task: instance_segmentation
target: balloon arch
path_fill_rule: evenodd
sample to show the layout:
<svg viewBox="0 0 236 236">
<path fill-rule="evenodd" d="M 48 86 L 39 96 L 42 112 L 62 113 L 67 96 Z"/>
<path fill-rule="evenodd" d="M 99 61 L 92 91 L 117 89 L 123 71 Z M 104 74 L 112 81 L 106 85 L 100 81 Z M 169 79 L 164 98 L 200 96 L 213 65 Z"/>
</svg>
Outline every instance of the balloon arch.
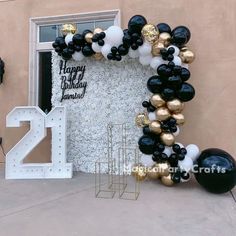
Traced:
<svg viewBox="0 0 236 236">
<path fill-rule="evenodd" d="M 184 26 L 178 26 L 172 30 L 168 24 L 164 23 L 160 23 L 156 25 L 149 24 L 143 16 L 139 15 L 135 15 L 129 20 L 127 29 L 123 30 L 117 26 L 112 26 L 105 30 L 97 27 L 94 31 L 86 30 L 81 33 L 76 33 L 76 27 L 71 24 L 64 24 L 61 30 L 63 36 L 57 37 L 53 45 L 56 52 L 65 60 L 73 59 L 80 62 L 85 57 L 91 57 L 97 60 L 104 58 L 108 60 L 121 61 L 123 57 L 127 55 L 132 58 L 138 58 L 140 63 L 145 66 L 150 66 L 157 72 L 147 80 L 147 88 L 152 94 L 149 101 L 143 101 L 142 106 L 147 110 L 137 115 L 136 120 L 136 124 L 143 129 L 143 135 L 138 142 L 140 150 L 143 154 L 151 155 L 155 164 L 150 167 L 146 167 L 141 163 L 134 167 L 132 173 L 137 180 L 143 180 L 147 178 L 154 179 L 160 179 L 164 185 L 170 186 L 176 183 L 189 181 L 191 172 L 194 172 L 197 181 L 204 187 L 211 192 L 220 193 L 228 191 L 234 187 L 236 182 L 236 167 L 234 159 L 225 151 L 217 149 L 207 149 L 200 154 L 199 148 L 195 144 L 191 144 L 186 147 L 179 143 L 176 143 L 175 139 L 178 135 L 180 130 L 180 126 L 184 124 L 185 119 L 183 114 L 184 104 L 194 98 L 195 91 L 192 85 L 187 82 L 190 78 L 190 72 L 187 66 L 194 61 L 195 55 L 186 45 L 189 41 L 191 37 L 190 30 Z"/>
</svg>

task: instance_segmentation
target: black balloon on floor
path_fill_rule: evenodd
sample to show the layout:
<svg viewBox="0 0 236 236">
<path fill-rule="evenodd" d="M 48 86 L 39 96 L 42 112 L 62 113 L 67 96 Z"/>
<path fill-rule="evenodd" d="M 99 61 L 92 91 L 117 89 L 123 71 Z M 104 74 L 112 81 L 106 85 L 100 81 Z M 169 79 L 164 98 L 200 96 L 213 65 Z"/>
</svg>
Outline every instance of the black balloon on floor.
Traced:
<svg viewBox="0 0 236 236">
<path fill-rule="evenodd" d="M 199 184 L 203 186 L 207 191 L 214 193 L 224 193 L 230 191 L 235 186 L 236 182 L 236 163 L 233 157 L 229 154 L 223 150 L 214 148 L 204 150 L 196 161 L 197 167 L 194 172 L 195 172 L 195 176 Z"/>
</svg>

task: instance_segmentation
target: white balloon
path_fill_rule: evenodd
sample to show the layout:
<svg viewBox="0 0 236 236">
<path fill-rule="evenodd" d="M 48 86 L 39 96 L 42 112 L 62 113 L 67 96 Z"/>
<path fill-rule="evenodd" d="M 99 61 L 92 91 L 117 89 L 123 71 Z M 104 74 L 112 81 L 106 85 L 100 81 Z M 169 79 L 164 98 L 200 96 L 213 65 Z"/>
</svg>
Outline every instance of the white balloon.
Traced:
<svg viewBox="0 0 236 236">
<path fill-rule="evenodd" d="M 149 112 L 148 115 L 150 121 L 156 120 L 157 119 L 156 114 L 155 112 Z"/>
<path fill-rule="evenodd" d="M 176 56 L 174 56 L 173 63 L 174 61 L 175 65 L 181 66 L 182 62 L 180 57 Z"/>
<path fill-rule="evenodd" d="M 120 27 L 116 26 L 110 26 L 106 31 L 106 36 L 105 38 L 107 42 L 109 42 L 110 45 L 118 47 L 121 43 L 122 45 L 122 40 L 124 35 L 123 31 Z"/>
<path fill-rule="evenodd" d="M 129 51 L 128 55 L 130 56 L 128 57 L 135 58 L 139 57 L 139 53 L 138 50 L 134 50 L 130 48 Z"/>
<path fill-rule="evenodd" d="M 141 159 L 141 163 L 146 166 L 153 166 L 151 165 L 156 164 L 151 160 L 153 159 L 149 157 L 151 156 L 149 155 L 142 154 Z"/>
<path fill-rule="evenodd" d="M 80 61 L 84 59 L 84 56 L 81 51 L 79 52 L 74 52 L 76 53 L 72 54 L 72 58 L 76 61 Z"/>
<path fill-rule="evenodd" d="M 150 65 L 154 70 L 158 70 L 156 69 L 162 64 L 166 64 L 166 62 L 159 56 L 157 57 L 153 57 L 151 61 Z"/>
<path fill-rule="evenodd" d="M 102 46 L 99 46 L 98 43 L 93 42 L 92 45 L 93 52 L 94 51 L 98 53 L 102 51 L 101 50 Z"/>
<path fill-rule="evenodd" d="M 174 45 L 170 45 L 167 49 L 167 50 L 171 47 L 173 47 L 175 50 L 174 54 L 172 55 L 177 56 L 178 56 L 180 52 L 180 49 L 178 47 Z"/>
<path fill-rule="evenodd" d="M 68 46 L 68 43 L 72 41 L 74 35 L 72 33 L 68 33 L 65 38 L 65 42 Z"/>
<path fill-rule="evenodd" d="M 146 56 L 150 54 L 152 49 L 152 45 L 150 43 L 146 42 L 144 42 L 143 45 L 141 45 L 138 49 L 140 56 Z"/>
<path fill-rule="evenodd" d="M 165 146 L 165 148 L 163 152 L 164 153 L 169 157 L 170 156 L 172 152 L 172 148 L 167 146 Z"/>
<path fill-rule="evenodd" d="M 106 43 L 103 47 L 102 45 L 101 51 L 102 55 L 107 59 L 108 52 L 109 54 L 111 51 L 111 45 L 107 44 Z"/>
<path fill-rule="evenodd" d="M 187 154 L 184 159 L 185 160 L 179 161 L 178 160 L 178 164 L 181 169 L 187 171 L 188 173 L 191 169 L 192 171 L 193 165 L 193 161 Z"/>
<path fill-rule="evenodd" d="M 152 55 L 148 55 L 146 56 L 140 56 L 139 58 L 139 62 L 143 65 L 145 66 L 150 65 L 152 59 Z"/>
<path fill-rule="evenodd" d="M 180 130 L 179 126 L 176 126 L 177 130 L 177 131 L 173 133 L 174 136 L 178 136 L 180 132 Z"/>
<path fill-rule="evenodd" d="M 193 144 L 189 144 L 186 148 L 187 152 L 187 155 L 194 161 L 197 159 L 200 153 L 200 151 L 197 145 Z"/>
</svg>

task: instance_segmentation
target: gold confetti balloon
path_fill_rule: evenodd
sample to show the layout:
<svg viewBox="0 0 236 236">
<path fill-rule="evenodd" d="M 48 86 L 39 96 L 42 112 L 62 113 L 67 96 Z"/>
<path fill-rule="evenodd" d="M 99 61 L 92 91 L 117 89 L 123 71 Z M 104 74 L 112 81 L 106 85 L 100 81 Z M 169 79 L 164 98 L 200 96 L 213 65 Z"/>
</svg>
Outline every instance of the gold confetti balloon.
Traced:
<svg viewBox="0 0 236 236">
<path fill-rule="evenodd" d="M 192 63 L 194 61 L 195 57 L 194 53 L 186 47 L 185 47 L 181 49 L 180 52 L 179 56 L 181 59 L 183 63 L 187 63 L 188 64 Z"/>
<path fill-rule="evenodd" d="M 185 123 L 185 119 L 183 114 L 182 113 L 178 113 L 176 114 L 172 114 L 172 116 L 175 120 L 176 118 L 176 123 L 179 125 L 181 125 Z"/>
<path fill-rule="evenodd" d="M 86 34 L 85 37 L 85 41 L 88 43 L 92 43 L 93 33 L 90 32 Z"/>
<path fill-rule="evenodd" d="M 184 105 L 180 100 L 176 99 L 175 99 L 171 101 L 169 101 L 167 102 L 167 106 L 170 111 L 174 112 L 178 112 L 178 113 L 182 111 L 184 107 Z"/>
<path fill-rule="evenodd" d="M 150 43 L 154 43 L 158 38 L 159 32 L 155 26 L 151 24 L 146 24 L 142 29 L 142 31 L 141 32 L 145 40 L 149 42 Z"/>
<path fill-rule="evenodd" d="M 161 179 L 162 184 L 164 184 L 166 186 L 170 186 L 174 185 L 174 182 L 172 181 L 171 174 L 167 175 L 169 176 L 163 176 Z"/>
<path fill-rule="evenodd" d="M 165 101 L 163 100 L 159 94 L 154 94 L 150 99 L 151 104 L 155 107 L 157 108 L 161 107 L 165 105 Z"/>
<path fill-rule="evenodd" d="M 161 127 L 161 125 L 159 121 L 152 121 L 149 125 L 150 130 L 154 133 L 159 134 L 162 132 Z"/>
<path fill-rule="evenodd" d="M 135 121 L 136 125 L 141 128 L 145 126 L 150 124 L 150 121 L 147 114 L 145 113 L 140 113 L 136 116 Z"/>
<path fill-rule="evenodd" d="M 61 31 L 62 35 L 66 36 L 69 32 L 70 33 L 75 34 L 76 30 L 77 30 L 75 25 L 71 24 L 66 24 L 62 25 Z"/>
<path fill-rule="evenodd" d="M 157 109 L 156 112 L 157 118 L 159 121 L 163 121 L 168 119 L 171 115 L 169 111 L 166 107 L 161 107 Z"/>
<path fill-rule="evenodd" d="M 175 138 L 173 134 L 169 133 L 167 133 L 163 132 L 160 136 L 162 142 L 167 146 L 172 146 L 174 144 L 175 140 Z"/>
</svg>

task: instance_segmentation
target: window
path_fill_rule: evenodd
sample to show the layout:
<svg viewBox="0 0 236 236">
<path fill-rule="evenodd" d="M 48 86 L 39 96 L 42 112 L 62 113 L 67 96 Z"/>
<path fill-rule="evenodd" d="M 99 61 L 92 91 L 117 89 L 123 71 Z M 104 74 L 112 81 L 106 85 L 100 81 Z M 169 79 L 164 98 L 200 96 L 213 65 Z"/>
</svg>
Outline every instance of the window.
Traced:
<svg viewBox="0 0 236 236">
<path fill-rule="evenodd" d="M 30 44 L 29 79 L 29 97 L 28 101 L 29 105 L 35 106 L 39 106 L 43 111 L 47 112 L 51 110 L 51 90 L 52 86 L 51 63 L 52 42 L 54 41 L 56 37 L 60 35 L 60 30 L 61 26 L 65 23 L 71 23 L 76 24 L 79 32 L 83 32 L 83 30 L 88 29 L 92 30 L 97 27 L 105 29 L 112 25 L 120 25 L 120 17 L 119 10 L 111 10 L 111 11 L 77 14 L 73 15 L 57 16 L 52 17 L 32 18 L 30 20 Z"/>
</svg>

